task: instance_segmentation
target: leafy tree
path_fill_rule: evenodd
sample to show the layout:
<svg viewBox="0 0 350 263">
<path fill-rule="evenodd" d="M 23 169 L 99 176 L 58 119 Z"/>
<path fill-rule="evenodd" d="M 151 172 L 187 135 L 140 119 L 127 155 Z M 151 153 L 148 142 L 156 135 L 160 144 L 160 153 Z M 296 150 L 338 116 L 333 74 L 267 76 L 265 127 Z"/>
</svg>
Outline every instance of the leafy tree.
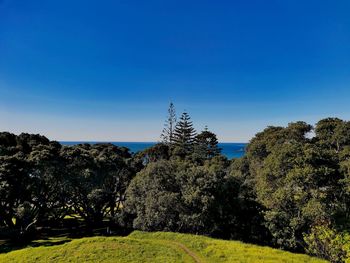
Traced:
<svg viewBox="0 0 350 263">
<path fill-rule="evenodd" d="M 37 219 L 35 220 L 44 225 L 46 219 L 47 220 L 59 221 L 65 217 L 69 210 L 67 205 L 69 201 L 69 191 L 64 173 L 63 161 L 60 157 L 61 144 L 55 142 L 51 142 L 48 144 L 40 144 L 33 147 L 27 159 L 30 166 L 30 176 L 32 184 L 31 191 L 31 200 L 32 202 L 38 210 Z"/>
<path fill-rule="evenodd" d="M 135 160 L 140 162 L 144 165 L 146 165 L 151 162 L 155 162 L 161 160 L 168 160 L 170 157 L 170 148 L 168 144 L 161 143 L 157 143 L 157 144 L 142 151 L 136 154 L 134 158 Z"/>
<path fill-rule="evenodd" d="M 342 209 L 338 214 L 336 220 L 337 226 L 341 229 L 346 230 L 350 229 L 350 146 L 346 146 L 339 152 L 339 159 L 340 171 L 344 179 L 340 180 L 341 186 L 338 190 L 340 197 L 338 201 L 338 204 L 342 205 Z"/>
<path fill-rule="evenodd" d="M 339 153 L 345 146 L 349 146 L 350 144 L 350 122 L 343 122 L 339 124 L 338 124 L 334 131 L 334 134 L 332 138 L 333 144 L 334 144 L 336 148 L 336 152 Z"/>
<path fill-rule="evenodd" d="M 274 148 L 278 147 L 284 141 L 282 132 L 284 128 L 278 127 L 268 126 L 264 131 L 257 133 L 247 146 L 246 149 L 246 156 L 248 157 L 250 164 L 252 162 L 251 169 L 260 168 L 261 165 L 264 159 L 272 152 Z"/>
<path fill-rule="evenodd" d="M 160 161 L 147 165 L 143 170 L 139 172 L 131 182 L 127 190 L 126 195 L 127 197 L 124 211 L 134 216 L 133 223 L 133 228 L 144 230 L 155 230 L 174 231 L 180 229 L 180 223 L 178 211 L 181 209 L 180 196 L 180 187 L 173 172 L 179 170 L 180 163 L 161 160 Z"/>
<path fill-rule="evenodd" d="M 161 135 L 162 142 L 165 144 L 172 145 L 174 142 L 174 133 L 176 125 L 176 113 L 174 104 L 171 102 L 168 109 L 168 115 L 165 123 L 164 128 Z"/>
<path fill-rule="evenodd" d="M 127 149 L 109 144 L 84 144 L 64 147 L 40 135 L 0 133 L 0 228 L 13 233 L 21 233 L 20 237 L 39 226 L 45 226 L 61 221 L 67 214 L 80 216 L 91 229 L 102 224 L 105 219 L 113 221 L 123 214 L 139 230 L 161 230 L 197 233 L 264 244 L 270 243 L 288 249 L 301 251 L 306 245 L 309 253 L 323 257 L 335 262 L 345 260 L 345 255 L 350 255 L 350 246 L 342 244 L 347 242 L 350 218 L 350 122 L 331 117 L 320 121 L 315 125 L 315 136 L 311 138 L 312 126 L 304 122 L 291 123 L 286 127 L 269 127 L 255 136 L 249 143 L 245 157 L 229 161 L 220 155 L 216 135 L 206 129 L 197 136 L 188 113 L 183 113 L 174 130 L 175 110 L 171 103 L 165 132 L 167 140 L 132 156 Z"/>
<path fill-rule="evenodd" d="M 49 219 L 51 215 L 56 213 L 56 209 L 61 208 L 62 204 L 60 202 L 62 195 L 56 193 L 63 188 L 56 185 L 59 185 L 59 169 L 60 165 L 58 160 L 60 145 L 55 142 L 51 142 L 45 137 L 38 135 L 22 134 L 18 136 L 7 133 L 1 133 L 0 136 L 0 189 L 1 203 L 0 216 L 2 223 L 10 229 L 26 234 L 34 225 Z"/>
<path fill-rule="evenodd" d="M 344 176 L 339 170 L 339 165 L 337 153 L 329 147 L 332 141 L 325 142 L 327 132 L 333 134 L 337 126 L 331 125 L 326 121 L 322 124 L 324 128 L 317 130 L 315 139 L 310 139 L 306 136 L 311 130 L 311 126 L 303 122 L 291 123 L 286 128 L 280 127 L 270 127 L 254 137 L 247 148 L 247 158 L 249 166 L 249 177 L 254 186 L 256 194 L 256 200 L 265 207 L 265 223 L 273 237 L 275 244 L 282 247 L 290 249 L 303 248 L 303 233 L 308 231 L 310 225 L 317 220 L 336 220 L 340 213 L 344 213 L 343 192 L 340 187 Z M 319 143 L 321 139 L 317 135 L 321 136 L 323 142 Z"/>
<path fill-rule="evenodd" d="M 309 142 L 309 139 L 307 137 L 307 135 L 311 132 L 313 128 L 312 125 L 308 124 L 307 123 L 302 121 L 297 121 L 299 122 L 289 123 L 288 125 L 284 130 L 283 135 L 284 133 L 284 138 L 288 140 L 289 141 L 303 142 L 305 143 Z"/>
<path fill-rule="evenodd" d="M 300 248 L 302 245 L 302 233 L 307 231 L 309 225 L 316 220 L 330 220 L 334 215 L 337 209 L 337 191 L 340 178 L 336 165 L 328 152 L 314 145 L 304 145 L 300 143 L 288 144 L 270 154 L 264 162 L 263 168 L 258 171 L 256 182 L 257 199 L 266 207 L 265 216 L 266 224 L 274 238 L 277 245 L 287 248 Z"/>
<path fill-rule="evenodd" d="M 133 215 L 133 228 L 150 231 L 172 231 L 209 234 L 222 233 L 222 227 L 223 215 L 227 215 L 225 205 L 232 202 L 224 202 L 220 197 L 226 196 L 230 198 L 234 196 L 234 191 L 229 191 L 230 188 L 225 187 L 225 161 L 214 161 L 203 166 L 197 166 L 187 161 L 173 160 L 162 160 L 155 163 L 151 163 L 140 172 L 137 175 L 132 181 L 127 190 L 127 200 L 125 206 L 125 211 Z"/>
<path fill-rule="evenodd" d="M 236 201 L 238 205 L 237 220 L 235 229 L 230 228 L 227 232 L 231 233 L 233 239 L 239 239 L 244 241 L 267 245 L 267 244 L 271 244 L 271 234 L 265 225 L 264 214 L 265 210 L 262 204 L 257 201 L 255 186 L 256 184 L 255 178 L 251 175 L 248 158 L 245 156 L 238 159 L 233 159 L 228 170 L 228 177 L 235 182 L 239 193 Z M 232 233 L 236 233 L 235 237 Z"/>
<path fill-rule="evenodd" d="M 16 220 L 12 220 L 16 218 L 16 211 L 24 201 L 28 199 L 29 193 L 28 194 L 27 184 L 30 179 L 27 172 L 26 167 L 27 167 L 26 163 L 25 158 L 22 153 L 15 153 L 10 155 L 4 155 L 0 156 L 0 213 L 1 225 L 6 226 L 7 228 L 15 230 L 18 225 Z"/>
<path fill-rule="evenodd" d="M 181 115 L 180 119 L 176 125 L 174 133 L 174 141 L 175 147 L 178 149 L 174 152 L 181 153 L 178 155 L 185 155 L 191 152 L 192 152 L 195 141 L 196 132 L 194 128 L 193 129 L 193 124 L 189 115 L 186 111 Z"/>
<path fill-rule="evenodd" d="M 180 215 L 180 219 L 182 226 L 181 232 L 187 232 L 199 234 L 208 234 L 212 236 L 222 236 L 224 233 L 224 225 L 227 221 L 234 221 L 236 211 L 229 206 L 236 202 L 230 202 L 237 196 L 236 185 L 226 180 L 226 174 L 227 162 L 226 158 L 221 158 L 217 158 L 206 162 L 203 166 L 193 165 L 186 170 L 179 171 L 179 183 L 181 187 L 181 191 L 182 207 L 186 209 L 181 211 Z"/>
<path fill-rule="evenodd" d="M 334 137 L 336 134 L 336 128 L 344 122 L 340 119 L 336 118 L 327 118 L 321 120 L 316 124 L 315 131 L 316 139 L 322 144 L 327 147 L 335 149 L 336 147 Z"/>
<path fill-rule="evenodd" d="M 84 219 L 88 225 L 92 227 L 100 225 L 105 217 L 109 216 L 111 220 L 119 213 L 124 201 L 126 188 L 133 175 L 133 171 L 128 162 L 132 156 L 124 148 L 120 148 L 111 144 L 96 144 L 94 145 L 86 144 L 64 147 L 61 154 L 66 162 L 66 170 L 67 178 L 71 193 L 71 205 L 75 213 L 79 214 Z"/>
<path fill-rule="evenodd" d="M 350 235 L 347 233 L 341 233 L 334 229 L 329 222 L 323 222 L 314 225 L 311 229 L 310 233 L 304 235 L 304 239 L 307 246 L 306 251 L 310 254 L 327 260 L 333 263 L 346 262 L 350 259 Z"/>
</svg>

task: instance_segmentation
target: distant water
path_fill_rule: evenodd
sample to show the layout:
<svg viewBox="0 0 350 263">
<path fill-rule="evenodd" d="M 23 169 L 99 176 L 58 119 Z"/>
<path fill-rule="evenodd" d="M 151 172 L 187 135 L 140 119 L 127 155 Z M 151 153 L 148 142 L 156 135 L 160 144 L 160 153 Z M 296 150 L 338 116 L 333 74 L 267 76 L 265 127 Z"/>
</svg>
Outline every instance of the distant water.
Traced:
<svg viewBox="0 0 350 263">
<path fill-rule="evenodd" d="M 218 145 L 222 150 L 222 154 L 226 156 L 229 159 L 242 157 L 245 153 L 245 148 L 247 144 L 245 143 L 219 143 Z M 130 151 L 135 153 L 139 151 L 141 151 L 152 146 L 156 144 L 155 142 L 110 142 L 113 144 L 117 146 L 119 146 L 126 147 L 130 149 Z M 74 145 L 82 143 L 87 143 L 94 144 L 99 142 L 71 141 L 61 141 L 60 143 L 64 145 Z"/>
</svg>

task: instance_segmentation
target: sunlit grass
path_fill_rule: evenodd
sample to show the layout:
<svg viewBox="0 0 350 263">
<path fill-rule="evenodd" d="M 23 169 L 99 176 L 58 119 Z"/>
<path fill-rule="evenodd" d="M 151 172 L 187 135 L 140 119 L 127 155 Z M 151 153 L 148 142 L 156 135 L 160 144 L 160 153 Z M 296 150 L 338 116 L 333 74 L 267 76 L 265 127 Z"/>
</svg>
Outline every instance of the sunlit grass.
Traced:
<svg viewBox="0 0 350 263">
<path fill-rule="evenodd" d="M 228 241 L 209 238 L 208 237 L 185 234 L 162 232 L 147 233 L 143 232 L 135 231 L 129 237 L 141 239 L 172 240 L 183 244 L 206 260 L 206 262 L 285 262 L 326 262 L 319 259 L 300 254 L 296 254 L 272 248 L 248 244 L 237 241 Z"/>
<path fill-rule="evenodd" d="M 128 263 L 135 262 L 225 262 L 229 263 L 234 262 L 321 262 L 324 261 L 303 255 L 295 254 L 270 248 L 246 244 L 234 241 L 225 241 L 199 236 L 184 234 L 156 232 L 150 233 L 135 231 L 127 237 L 97 237 L 76 239 L 71 241 L 64 238 L 60 238 L 35 241 L 39 247 L 31 247 L 14 251 L 4 254 L 0 254 L 0 262 L 118 262 Z M 68 243 L 61 244 L 63 241 Z"/>
</svg>

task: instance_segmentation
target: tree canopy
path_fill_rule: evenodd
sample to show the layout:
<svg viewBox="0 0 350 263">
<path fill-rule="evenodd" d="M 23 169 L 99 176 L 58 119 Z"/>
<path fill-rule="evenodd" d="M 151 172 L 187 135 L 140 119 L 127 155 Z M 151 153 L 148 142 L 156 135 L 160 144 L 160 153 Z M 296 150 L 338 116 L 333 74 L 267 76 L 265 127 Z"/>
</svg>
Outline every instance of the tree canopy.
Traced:
<svg viewBox="0 0 350 263">
<path fill-rule="evenodd" d="M 321 119 L 314 127 L 304 122 L 291 123 L 286 127 L 270 126 L 255 135 L 247 146 L 245 155 L 241 158 L 229 160 L 221 154 L 216 135 L 206 128 L 197 135 L 189 114 L 184 111 L 173 130 L 175 109 L 172 103 L 169 110 L 167 140 L 132 155 L 128 149 L 108 143 L 64 146 L 43 136 L 25 133 L 17 135 L 6 132 L 0 133 L 0 236 L 21 239 L 49 226 L 62 227 L 71 219 L 76 225 L 83 224 L 89 231 L 105 227 L 116 230 L 140 229 L 150 231 L 173 231 L 200 234 L 268 245 L 301 252 L 305 251 L 334 262 L 342 262 L 350 257 L 350 250 L 346 243 L 349 239 L 350 219 L 350 122 L 335 118 Z"/>
</svg>

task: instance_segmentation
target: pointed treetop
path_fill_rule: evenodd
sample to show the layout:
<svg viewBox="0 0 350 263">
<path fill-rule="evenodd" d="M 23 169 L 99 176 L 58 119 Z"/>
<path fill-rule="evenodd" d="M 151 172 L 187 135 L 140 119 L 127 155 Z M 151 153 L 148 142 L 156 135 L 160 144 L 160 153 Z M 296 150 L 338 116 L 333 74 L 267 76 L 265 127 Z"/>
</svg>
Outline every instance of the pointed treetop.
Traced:
<svg viewBox="0 0 350 263">
<path fill-rule="evenodd" d="M 164 126 L 161 136 L 162 142 L 168 144 L 172 144 L 174 140 L 174 132 L 176 124 L 176 113 L 174 104 L 171 101 L 168 110 L 168 115 L 166 120 Z"/>
<path fill-rule="evenodd" d="M 185 149 L 188 150 L 192 148 L 195 140 L 196 132 L 193 126 L 193 124 L 189 115 L 186 111 L 184 111 L 176 125 L 174 133 L 174 141 L 176 145 L 177 146 Z"/>
</svg>

